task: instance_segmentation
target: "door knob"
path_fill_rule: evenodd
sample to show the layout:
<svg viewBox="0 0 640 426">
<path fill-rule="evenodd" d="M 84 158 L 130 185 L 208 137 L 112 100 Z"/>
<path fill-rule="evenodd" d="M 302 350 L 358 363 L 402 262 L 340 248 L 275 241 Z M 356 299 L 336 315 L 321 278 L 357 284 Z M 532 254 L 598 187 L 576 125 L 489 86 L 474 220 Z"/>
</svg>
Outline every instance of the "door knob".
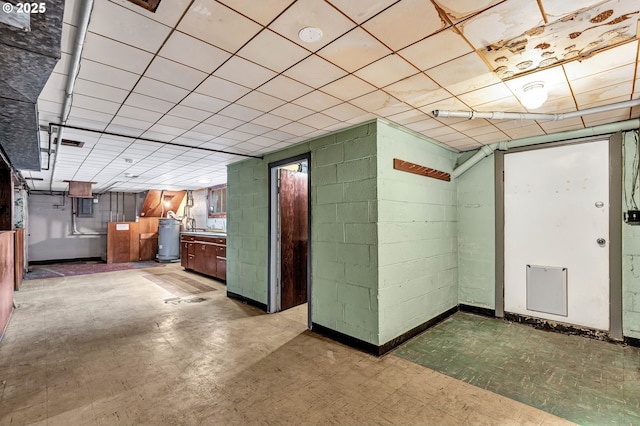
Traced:
<svg viewBox="0 0 640 426">
<path fill-rule="evenodd" d="M 599 246 L 604 247 L 606 244 L 606 240 L 603 238 L 598 238 L 596 241 Z"/>
</svg>

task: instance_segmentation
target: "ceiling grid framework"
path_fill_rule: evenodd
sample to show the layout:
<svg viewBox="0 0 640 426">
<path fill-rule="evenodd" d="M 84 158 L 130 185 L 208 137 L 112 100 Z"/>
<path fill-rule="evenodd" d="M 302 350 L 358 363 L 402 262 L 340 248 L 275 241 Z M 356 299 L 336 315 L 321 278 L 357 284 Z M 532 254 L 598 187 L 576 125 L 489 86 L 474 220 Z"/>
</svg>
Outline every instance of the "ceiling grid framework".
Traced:
<svg viewBox="0 0 640 426">
<path fill-rule="evenodd" d="M 480 0 L 472 3 L 447 0 L 264 0 L 163 0 L 154 14 L 126 0 L 95 0 L 68 125 L 128 135 L 131 139 L 67 129 L 64 138 L 86 142 L 82 148 L 62 147 L 52 189 L 65 190 L 64 180 L 97 181 L 96 190 L 139 191 L 149 189 L 194 189 L 226 181 L 226 165 L 242 158 L 237 155 L 207 152 L 201 147 L 257 156 L 377 117 L 390 121 L 454 150 L 463 151 L 504 140 L 574 129 L 637 117 L 639 108 L 613 111 L 563 122 L 475 120 L 432 117 L 434 109 L 551 113 L 568 112 L 637 98 L 638 41 L 635 36 L 638 14 L 633 0 L 586 1 L 577 6 L 551 0 Z M 557 27 L 563 22 L 562 32 L 581 32 L 577 40 L 601 35 L 593 25 L 606 25 L 607 30 L 633 24 L 633 36 L 618 40 L 604 39 L 581 56 L 506 77 L 490 65 L 486 47 L 499 46 L 507 50 L 528 33 L 541 45 L 540 28 Z M 66 0 L 63 31 L 62 56 L 38 100 L 40 124 L 59 123 L 78 0 Z M 519 101 L 524 83 L 542 80 L 550 95 L 545 105 L 530 112 Z M 296 37 L 299 29 L 310 26 L 323 30 L 321 41 L 307 44 Z M 44 179 L 30 184 L 35 189 L 48 189 L 49 170 L 23 173 L 27 177 Z M 524 51 L 512 53 L 511 63 L 535 47 L 525 45 Z M 583 16 L 605 18 L 596 24 L 584 24 Z M 179 147 L 140 140 L 136 137 L 176 143 Z M 42 148 L 46 148 L 47 134 L 42 133 Z M 41 161 L 46 168 L 46 152 Z"/>
</svg>

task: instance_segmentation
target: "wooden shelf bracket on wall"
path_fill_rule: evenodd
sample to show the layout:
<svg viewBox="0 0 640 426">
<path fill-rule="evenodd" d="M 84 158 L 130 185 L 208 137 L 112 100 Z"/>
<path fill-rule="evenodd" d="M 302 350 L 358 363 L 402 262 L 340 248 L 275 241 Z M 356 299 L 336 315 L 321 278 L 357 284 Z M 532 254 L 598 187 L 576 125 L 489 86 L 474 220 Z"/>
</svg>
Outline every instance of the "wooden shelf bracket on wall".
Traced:
<svg viewBox="0 0 640 426">
<path fill-rule="evenodd" d="M 398 159 L 393 159 L 393 167 L 394 169 L 411 173 L 432 178 L 449 182 L 451 179 L 451 175 L 448 173 L 434 169 Z"/>
</svg>

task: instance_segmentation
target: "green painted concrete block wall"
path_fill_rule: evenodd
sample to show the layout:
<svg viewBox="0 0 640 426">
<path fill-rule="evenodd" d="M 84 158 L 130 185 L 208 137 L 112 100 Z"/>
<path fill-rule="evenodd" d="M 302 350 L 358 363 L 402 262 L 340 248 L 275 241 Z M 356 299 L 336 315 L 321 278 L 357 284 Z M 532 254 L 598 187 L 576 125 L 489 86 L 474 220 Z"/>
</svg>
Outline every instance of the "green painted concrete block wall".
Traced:
<svg viewBox="0 0 640 426">
<path fill-rule="evenodd" d="M 640 339 L 640 226 L 623 223 L 623 247 L 622 252 L 623 262 L 623 335 Z M 631 203 L 632 174 L 634 167 L 639 167 L 633 162 L 639 147 L 635 132 L 625 132 L 624 137 L 624 179 L 625 185 L 623 197 L 623 211 L 634 208 Z M 635 203 L 640 205 L 640 195 L 636 189 Z"/>
<path fill-rule="evenodd" d="M 446 182 L 393 169 L 393 159 L 397 158 L 446 172 L 451 173 L 456 157 L 455 153 L 408 132 L 386 123 L 379 121 L 377 167 L 378 205 L 379 321 L 379 344 L 383 344 L 457 305 L 458 297 L 456 222 L 457 218 L 456 195 L 456 181 Z"/>
<path fill-rule="evenodd" d="M 458 226 L 459 272 L 459 303 L 495 309 L 495 213 L 494 208 L 495 196 L 493 192 L 494 184 L 494 155 L 488 157 L 458 178 L 458 207 L 459 211 Z M 622 222 L 623 235 L 623 335 L 640 339 L 640 226 L 633 226 Z M 627 198 L 630 197 L 631 173 L 636 143 L 633 132 L 626 132 L 624 136 L 625 144 L 624 156 Z M 630 208 L 623 204 L 623 210 Z"/>
<path fill-rule="evenodd" d="M 301 143 L 269 155 L 262 160 L 252 159 L 228 165 L 228 194 L 227 223 L 228 241 L 227 258 L 228 262 L 227 285 L 229 291 L 266 304 L 268 279 L 268 163 L 311 152 L 311 212 L 312 294 L 312 322 L 374 344 L 378 344 L 377 269 L 376 137 L 377 123 L 371 122 L 313 140 Z"/>
<path fill-rule="evenodd" d="M 494 155 L 485 158 L 457 179 L 458 191 L 457 195 L 458 215 L 457 229 L 458 239 L 458 303 L 493 309 L 495 309 L 495 216 Z"/>
</svg>

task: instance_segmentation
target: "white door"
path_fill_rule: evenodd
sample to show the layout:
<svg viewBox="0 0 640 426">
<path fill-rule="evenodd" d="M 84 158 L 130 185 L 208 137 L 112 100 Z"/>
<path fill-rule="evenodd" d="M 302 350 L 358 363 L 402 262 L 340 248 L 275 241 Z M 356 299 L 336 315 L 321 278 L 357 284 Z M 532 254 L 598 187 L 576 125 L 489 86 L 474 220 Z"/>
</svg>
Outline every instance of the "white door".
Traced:
<svg viewBox="0 0 640 426">
<path fill-rule="evenodd" d="M 506 153 L 504 157 L 504 244 L 504 310 L 508 312 L 609 331 L 609 142 L 604 140 L 514 153 Z"/>
</svg>

